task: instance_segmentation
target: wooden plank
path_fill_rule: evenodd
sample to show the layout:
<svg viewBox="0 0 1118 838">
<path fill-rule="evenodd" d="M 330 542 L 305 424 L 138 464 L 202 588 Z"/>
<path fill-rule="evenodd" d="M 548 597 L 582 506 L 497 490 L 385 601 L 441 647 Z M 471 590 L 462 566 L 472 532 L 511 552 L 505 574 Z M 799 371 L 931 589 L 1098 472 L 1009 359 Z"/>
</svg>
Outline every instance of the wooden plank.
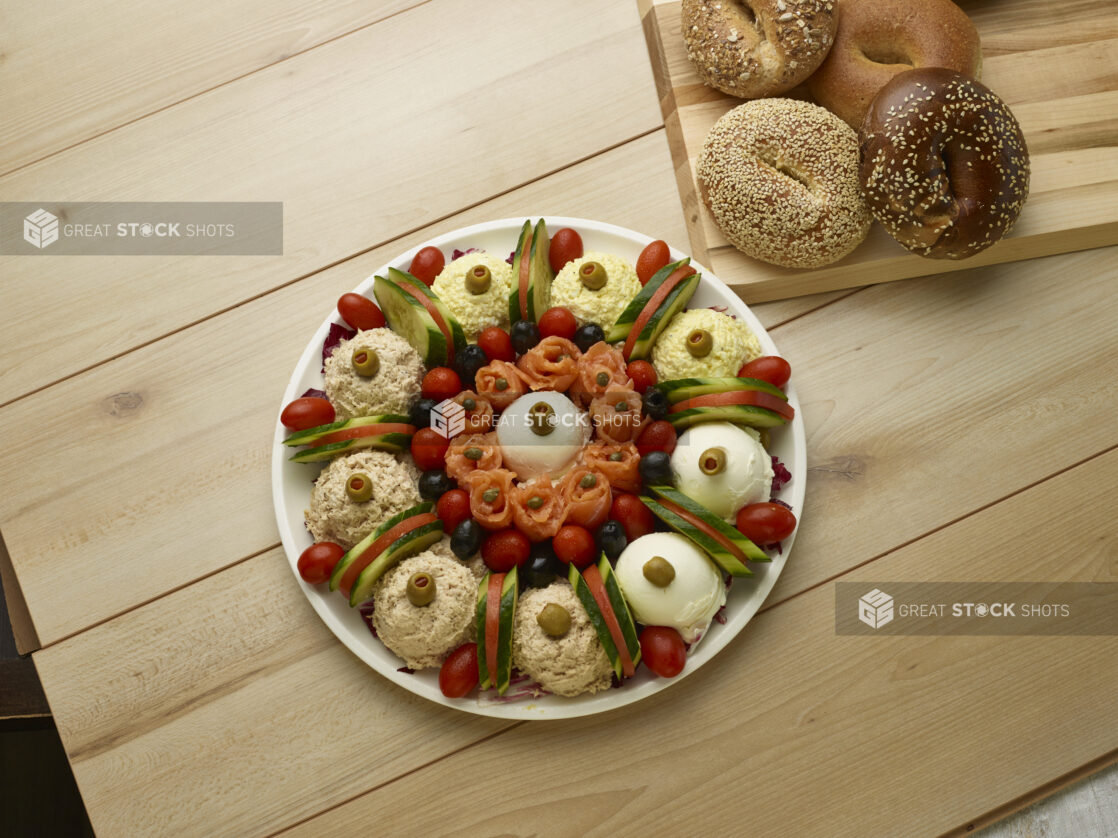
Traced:
<svg viewBox="0 0 1118 838">
<path fill-rule="evenodd" d="M 311 3 L 292 1 L 240 3 L 206 2 L 192 5 L 189 15 L 173 4 L 153 4 L 139 0 L 127 0 L 110 4 L 13 4 L 4 11 L 5 40 L 0 67 L 0 169 L 3 174 L 229 81 L 285 59 L 414 6 L 423 0 L 392 0 L 375 4 L 356 2 Z"/>
<path fill-rule="evenodd" d="M 509 722 L 460 714 L 418 698 L 376 674 L 339 644 L 304 598 L 280 549 L 274 549 L 35 655 L 35 661 L 55 711 L 57 725 L 97 835 L 263 835 L 349 797 L 507 727 Z"/>
<path fill-rule="evenodd" d="M 750 303 L 941 273 L 1118 243 L 1118 94 L 1118 40 L 1109 6 L 1099 0 L 1084 0 L 1059 6 L 1058 18 L 1076 23 L 1066 34 L 1058 25 L 1049 41 L 1035 42 L 1043 26 L 1053 29 L 1052 12 L 1029 17 L 1036 9 L 1033 0 L 1018 0 L 972 8 L 985 45 L 983 80 L 1013 107 L 1030 146 L 1034 175 L 1030 199 L 1012 235 L 975 257 L 961 262 L 924 259 L 906 252 L 875 224 L 868 239 L 853 254 L 833 265 L 809 271 L 776 267 L 749 258 L 730 245 L 698 196 L 693 166 L 710 128 L 726 111 L 742 102 L 703 85 L 689 63 L 679 30 L 680 3 L 666 0 L 641 5 L 655 83 L 669 137 L 693 251 Z"/>
<path fill-rule="evenodd" d="M 368 793 L 283 834 L 294 836 L 352 835 L 373 819 L 386 834 L 405 829 L 416 834 L 555 834 L 599 835 L 671 832 L 701 835 L 749 834 L 814 836 L 933 835 L 964 826 L 978 814 L 1118 746 L 1113 716 L 1118 669 L 1113 637 L 839 637 L 834 634 L 834 590 L 829 584 L 762 612 L 716 660 L 672 689 L 620 712 L 567 721 L 521 725 Z M 1108 453 L 845 575 L 849 581 L 1118 580 L 1113 562 L 1118 533 L 1111 488 L 1118 482 L 1118 452 Z M 532 754 L 530 783 L 473 783 L 463 778 L 501 776 Z M 1062 520 L 1060 562 L 1035 547 L 1052 519 Z M 727 778 L 739 784 L 748 788 L 727 790 Z"/>
<path fill-rule="evenodd" d="M 4 343 L 0 350 L 0 404 L 305 275 L 386 242 L 660 126 L 638 19 L 630 5 L 577 0 L 548 7 L 545 38 L 524 38 L 525 27 L 539 24 L 522 13 L 482 14 L 473 0 L 436 0 L 207 93 L 0 179 L 0 200 L 57 200 L 275 200 L 285 202 L 284 256 L 201 258 L 8 257 L 0 265 L 5 278 Z M 42 324 L 45 310 L 53 323 L 82 325 L 67 330 L 65 342 Z M 430 38 L 432 32 L 453 33 L 453 40 Z"/>
</svg>

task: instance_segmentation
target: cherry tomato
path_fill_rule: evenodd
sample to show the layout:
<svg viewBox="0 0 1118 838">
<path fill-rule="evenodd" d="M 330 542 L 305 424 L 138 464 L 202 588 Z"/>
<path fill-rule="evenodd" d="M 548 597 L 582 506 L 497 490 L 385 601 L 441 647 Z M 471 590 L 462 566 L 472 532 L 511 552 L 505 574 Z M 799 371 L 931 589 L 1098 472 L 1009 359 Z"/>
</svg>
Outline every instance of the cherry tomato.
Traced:
<svg viewBox="0 0 1118 838">
<path fill-rule="evenodd" d="M 480 332 L 477 343 L 482 349 L 490 361 L 500 360 L 512 363 L 516 361 L 516 354 L 509 334 L 499 327 L 493 326 L 486 328 Z"/>
<path fill-rule="evenodd" d="M 619 492 L 615 492 L 612 501 L 610 518 L 618 521 L 622 526 L 630 543 L 639 537 L 653 532 L 655 524 L 653 514 L 636 495 Z"/>
<path fill-rule="evenodd" d="M 460 698 L 465 696 L 479 684 L 479 673 L 477 644 L 472 642 L 464 644 L 456 649 L 444 660 L 439 673 L 439 686 L 445 697 Z"/>
<path fill-rule="evenodd" d="M 784 359 L 778 356 L 762 356 L 743 365 L 738 372 L 738 377 L 749 377 L 765 381 L 777 387 L 784 387 L 791 375 L 791 368 L 789 363 Z"/>
<path fill-rule="evenodd" d="M 658 377 L 656 372 L 651 363 L 643 360 L 630 362 L 627 366 L 627 374 L 633 381 L 633 386 L 636 391 L 643 395 L 649 388 L 657 383 Z"/>
<path fill-rule="evenodd" d="M 769 502 L 746 505 L 737 513 L 736 524 L 738 530 L 757 545 L 773 544 L 787 538 L 795 529 L 797 521 L 793 512 L 780 504 Z"/>
<path fill-rule="evenodd" d="M 585 527 L 574 525 L 564 525 L 552 539 L 552 546 L 557 557 L 565 564 L 571 564 L 580 569 L 585 567 L 592 563 L 598 555 L 594 537 Z"/>
<path fill-rule="evenodd" d="M 426 373 L 422 381 L 421 389 L 423 397 L 430 398 L 438 402 L 455 397 L 462 389 L 462 384 L 459 375 L 449 367 L 435 367 Z"/>
<path fill-rule="evenodd" d="M 417 467 L 423 471 L 445 468 L 445 456 L 449 446 L 449 440 L 437 431 L 430 427 L 418 429 L 412 438 L 410 448 Z"/>
<path fill-rule="evenodd" d="M 510 528 L 493 533 L 486 538 L 481 549 L 482 558 L 487 567 L 494 572 L 507 572 L 527 561 L 530 553 L 531 543 L 527 536 L 515 529 Z"/>
<path fill-rule="evenodd" d="M 655 675 L 667 678 L 675 677 L 682 671 L 686 663 L 686 646 L 680 634 L 674 627 L 648 626 L 640 634 L 641 659 Z"/>
<path fill-rule="evenodd" d="M 660 451 L 670 455 L 674 451 L 677 441 L 677 434 L 671 423 L 665 420 L 658 420 L 650 423 L 642 430 L 636 442 L 639 453 L 643 456 L 654 451 Z"/>
<path fill-rule="evenodd" d="M 330 402 L 325 399 L 314 397 L 303 397 L 294 400 L 283 409 L 280 419 L 283 425 L 292 430 L 304 430 L 333 422 L 335 418 L 335 411 Z"/>
<path fill-rule="evenodd" d="M 445 258 L 440 249 L 428 245 L 417 252 L 410 265 L 408 272 L 429 286 L 443 269 L 445 265 Z"/>
<path fill-rule="evenodd" d="M 342 547 L 335 543 L 329 542 L 319 542 L 308 547 L 300 556 L 297 563 L 297 567 L 302 578 L 309 584 L 321 584 L 329 580 L 337 563 L 346 552 Z"/>
<path fill-rule="evenodd" d="M 538 323 L 541 338 L 552 336 L 558 336 L 568 340 L 572 340 L 578 327 L 577 320 L 569 310 L 563 307 L 553 307 L 544 312 Z"/>
<path fill-rule="evenodd" d="M 338 300 L 337 309 L 340 315 L 347 324 L 355 329 L 364 330 L 384 327 L 386 322 L 384 315 L 374 302 L 362 295 L 351 292 L 342 295 Z"/>
<path fill-rule="evenodd" d="M 461 489 L 453 489 L 444 493 L 436 503 L 436 514 L 443 522 L 444 532 L 450 533 L 463 521 L 470 518 L 470 505 L 469 494 Z"/>
<path fill-rule="evenodd" d="M 669 246 L 663 240 L 655 240 L 647 245 L 642 251 L 637 260 L 636 271 L 638 278 L 642 285 L 646 285 L 655 274 L 669 263 L 671 259 Z"/>
<path fill-rule="evenodd" d="M 583 245 L 580 235 L 574 230 L 570 228 L 562 228 L 556 232 L 551 239 L 549 251 L 549 261 L 552 269 L 556 274 L 569 262 L 583 255 Z"/>
</svg>

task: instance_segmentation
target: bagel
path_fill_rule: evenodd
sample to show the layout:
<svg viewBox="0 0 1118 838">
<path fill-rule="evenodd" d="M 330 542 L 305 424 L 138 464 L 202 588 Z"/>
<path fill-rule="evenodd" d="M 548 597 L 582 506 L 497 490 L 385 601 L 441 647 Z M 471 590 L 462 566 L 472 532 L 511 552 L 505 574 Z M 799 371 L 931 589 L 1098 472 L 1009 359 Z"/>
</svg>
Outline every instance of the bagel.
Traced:
<svg viewBox="0 0 1118 838">
<path fill-rule="evenodd" d="M 773 264 L 799 268 L 816 268 L 840 259 L 853 250 L 865 237 L 872 221 L 859 187 L 857 135 L 842 121 L 821 107 L 803 101 L 773 98 L 744 103 L 725 114 L 709 132 L 695 167 L 700 193 L 726 238 L 743 253 Z"/>
<path fill-rule="evenodd" d="M 1029 154 L 1020 126 L 1005 103 L 982 84 L 946 68 L 921 68 L 898 74 L 879 91 L 867 112 L 860 133 L 860 179 L 871 212 L 900 244 L 923 257 L 957 259 L 970 257 L 998 241 L 1012 228 L 1029 193 Z"/>
<path fill-rule="evenodd" d="M 857 131 L 874 96 L 893 76 L 914 68 L 943 67 L 977 79 L 981 66 L 981 50 L 978 32 L 966 14 L 950 0 L 841 0 L 838 10 L 838 26 L 833 46 L 817 71 L 808 79 L 807 86 L 815 101 L 833 112 Z"/>
<path fill-rule="evenodd" d="M 836 27 L 833 0 L 683 0 L 681 22 L 689 59 L 704 82 L 724 93 L 741 98 L 758 98 L 780 94 L 800 84 L 820 65 L 833 41 Z"/>
</svg>

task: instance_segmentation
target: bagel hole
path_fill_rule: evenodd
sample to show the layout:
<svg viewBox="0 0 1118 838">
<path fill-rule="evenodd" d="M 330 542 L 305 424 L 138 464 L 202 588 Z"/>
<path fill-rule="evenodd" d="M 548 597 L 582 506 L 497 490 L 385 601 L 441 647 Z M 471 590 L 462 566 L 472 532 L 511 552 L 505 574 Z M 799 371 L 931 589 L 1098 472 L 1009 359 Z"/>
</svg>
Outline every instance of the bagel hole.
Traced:
<svg viewBox="0 0 1118 838">
<path fill-rule="evenodd" d="M 885 65 L 901 65 L 915 68 L 915 64 L 905 52 L 894 45 L 874 45 L 868 47 L 862 46 L 860 50 L 863 56 L 870 62 Z"/>
<path fill-rule="evenodd" d="M 783 163 L 772 160 L 764 160 L 763 162 L 778 173 L 794 181 L 809 191 L 814 191 L 811 181 L 801 172 Z"/>
<path fill-rule="evenodd" d="M 742 0 L 729 0 L 731 5 L 738 10 L 746 23 L 754 28 L 759 33 L 763 34 L 763 30 L 759 21 L 756 13 L 750 4 Z"/>
</svg>

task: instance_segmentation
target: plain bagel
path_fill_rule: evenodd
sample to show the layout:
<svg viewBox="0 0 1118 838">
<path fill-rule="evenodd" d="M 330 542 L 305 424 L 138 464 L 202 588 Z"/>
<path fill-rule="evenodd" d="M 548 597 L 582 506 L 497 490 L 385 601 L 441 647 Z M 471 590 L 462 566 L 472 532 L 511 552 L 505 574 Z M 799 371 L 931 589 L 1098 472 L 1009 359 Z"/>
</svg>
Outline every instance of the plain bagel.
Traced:
<svg viewBox="0 0 1118 838">
<path fill-rule="evenodd" d="M 966 14 L 950 0 L 841 0 L 838 10 L 838 27 L 833 46 L 823 63 L 806 84 L 817 102 L 833 112 L 857 130 L 876 93 L 896 74 L 915 68 L 926 67 L 945 67 L 977 79 L 981 66 L 981 50 L 978 32 Z"/>
<path fill-rule="evenodd" d="M 835 0 L 682 0 L 682 31 L 689 59 L 704 82 L 725 93 L 742 98 L 759 98 L 783 93 L 804 81 L 822 62 L 834 39 L 836 27 L 834 10 Z"/>
<path fill-rule="evenodd" d="M 836 261 L 849 253 L 865 238 L 872 220 L 858 185 L 858 136 L 842 121 L 821 107 L 802 101 L 787 99 L 762 99 L 740 105 L 723 116 L 710 131 L 695 167 L 701 194 L 723 233 L 734 246 L 748 255 L 778 265 L 800 268 L 814 268 Z"/>
<path fill-rule="evenodd" d="M 982 84 L 945 68 L 922 68 L 897 75 L 878 93 L 865 117 L 860 134 L 861 182 L 870 210 L 892 236 L 907 249 L 924 257 L 959 259 L 970 257 L 1001 239 L 1014 225 L 1028 194 L 1030 172 L 1027 145 L 1017 120 L 1002 100 Z"/>
</svg>

